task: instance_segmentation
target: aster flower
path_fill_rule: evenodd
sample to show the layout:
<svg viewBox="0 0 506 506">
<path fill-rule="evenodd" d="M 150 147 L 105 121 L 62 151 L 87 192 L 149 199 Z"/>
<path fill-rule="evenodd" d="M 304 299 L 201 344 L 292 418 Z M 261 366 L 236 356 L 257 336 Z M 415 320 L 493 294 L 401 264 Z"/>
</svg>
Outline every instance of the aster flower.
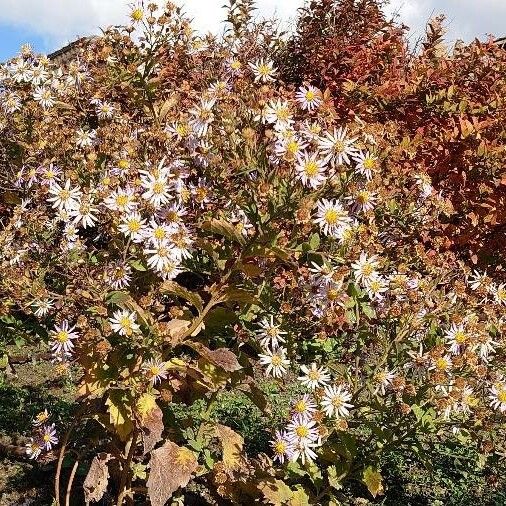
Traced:
<svg viewBox="0 0 506 506">
<path fill-rule="evenodd" d="M 32 424 L 36 427 L 40 426 L 44 424 L 49 420 L 50 416 L 46 408 L 42 411 L 37 414 L 32 422 Z"/>
<path fill-rule="evenodd" d="M 285 459 L 291 460 L 293 456 L 293 444 L 288 438 L 286 431 L 280 431 L 276 431 L 274 439 L 270 441 L 271 447 L 274 454 L 273 461 L 279 461 L 282 465 L 285 461 Z"/>
<path fill-rule="evenodd" d="M 374 393 L 376 394 L 385 395 L 387 388 L 389 388 L 392 382 L 395 377 L 394 371 L 389 371 L 387 368 L 378 372 L 374 376 L 373 381 L 375 385 Z"/>
<path fill-rule="evenodd" d="M 148 257 L 147 262 L 149 267 L 160 272 L 167 266 L 180 263 L 180 257 L 177 256 L 173 245 L 166 241 L 162 241 L 155 246 L 144 249 L 144 254 Z"/>
<path fill-rule="evenodd" d="M 32 304 L 34 308 L 34 315 L 38 317 L 45 317 L 54 307 L 54 301 L 50 299 L 37 299 L 39 300 L 34 300 Z"/>
<path fill-rule="evenodd" d="M 49 109 L 55 105 L 56 101 L 50 89 L 42 86 L 37 86 L 33 92 L 33 96 L 34 100 L 40 104 L 44 109 Z"/>
<path fill-rule="evenodd" d="M 12 114 L 15 112 L 20 110 L 22 106 L 22 101 L 18 94 L 14 92 L 8 92 L 10 93 L 0 95 L 0 103 L 2 107 L 7 114 Z"/>
<path fill-rule="evenodd" d="M 324 161 L 319 159 L 316 153 L 311 154 L 307 152 L 302 152 L 297 155 L 297 161 L 295 167 L 295 169 L 297 176 L 301 181 L 304 186 L 308 186 L 315 189 L 322 185 L 326 181 L 325 168 L 326 165 Z"/>
<path fill-rule="evenodd" d="M 41 440 L 42 440 L 44 450 L 49 451 L 53 448 L 52 447 L 58 443 L 58 438 L 56 434 L 55 424 L 51 424 L 43 427 L 42 430 Z"/>
<path fill-rule="evenodd" d="M 470 288 L 475 291 L 484 286 L 488 285 L 490 281 L 488 277 L 486 271 L 482 274 L 475 270 L 474 270 L 471 275 L 467 278 L 467 282 Z"/>
<path fill-rule="evenodd" d="M 133 212 L 123 217 L 122 223 L 118 227 L 119 231 L 134 242 L 139 243 L 143 241 L 146 229 L 145 222 L 146 224 L 146 220 L 141 217 L 140 213 L 136 212 Z"/>
<path fill-rule="evenodd" d="M 107 269 L 106 276 L 107 281 L 114 290 L 120 290 L 126 287 L 130 284 L 132 269 L 127 265 L 122 263 L 118 263 L 113 265 Z"/>
<path fill-rule="evenodd" d="M 506 413 L 506 383 L 502 382 L 496 382 L 489 390 L 489 394 L 490 406 L 494 409 L 499 411 L 502 413 Z"/>
<path fill-rule="evenodd" d="M 355 195 L 346 197 L 346 200 L 350 202 L 352 206 L 352 211 L 357 213 L 358 212 L 368 212 L 374 209 L 377 198 L 375 194 L 365 189 L 363 189 L 358 191 Z"/>
<path fill-rule="evenodd" d="M 287 438 L 294 444 L 301 442 L 313 442 L 319 439 L 319 433 L 315 421 L 303 415 L 298 414 L 293 417 L 291 421 L 287 426 Z"/>
<path fill-rule="evenodd" d="M 262 319 L 258 324 L 260 328 L 257 332 L 257 337 L 259 338 L 261 346 L 265 348 L 271 347 L 275 349 L 279 347 L 280 343 L 285 343 L 285 338 L 282 336 L 286 335 L 286 332 L 280 329 L 280 325 L 274 323 L 274 319 L 272 315 L 270 315 L 269 319 L 267 318 Z"/>
<path fill-rule="evenodd" d="M 352 397 L 346 386 L 340 385 L 336 386 L 334 385 L 324 387 L 324 395 L 321 402 L 322 410 L 330 417 L 347 417 L 349 414 L 349 409 L 354 407 L 349 402 Z"/>
<path fill-rule="evenodd" d="M 259 354 L 259 360 L 262 365 L 266 365 L 266 375 L 271 374 L 273 377 L 278 378 L 282 377 L 286 372 L 290 362 L 286 357 L 286 349 L 280 347 L 272 351 L 267 349 L 264 354 Z"/>
<path fill-rule="evenodd" d="M 76 132 L 76 144 L 78 147 L 85 148 L 91 147 L 96 137 L 96 130 L 84 130 L 80 127 Z"/>
<path fill-rule="evenodd" d="M 337 200 L 320 199 L 317 203 L 317 213 L 314 222 L 319 225 L 323 233 L 328 236 L 337 236 L 342 228 L 350 225 L 352 221 L 348 213 Z"/>
<path fill-rule="evenodd" d="M 263 59 L 261 59 L 254 62 L 251 62 L 248 64 L 254 75 L 254 81 L 257 82 L 265 83 L 274 81 L 277 73 L 277 69 L 274 66 L 272 61 Z"/>
<path fill-rule="evenodd" d="M 172 227 L 170 232 L 169 239 L 173 248 L 173 253 L 176 258 L 181 259 L 190 259 L 192 256 L 191 252 L 193 241 L 189 230 L 182 224 L 177 225 Z"/>
<path fill-rule="evenodd" d="M 349 138 L 347 135 L 347 128 L 341 128 L 334 128 L 333 133 L 327 132 L 321 137 L 319 139 L 318 145 L 321 152 L 325 157 L 326 162 L 330 162 L 333 166 L 346 164 L 350 164 L 350 157 L 354 156 L 357 151 L 354 145 L 356 138 Z"/>
<path fill-rule="evenodd" d="M 162 242 L 166 242 L 170 237 L 171 229 L 167 224 L 163 223 L 157 223 L 153 217 L 149 223 L 144 232 L 144 238 L 148 244 L 155 246 Z"/>
<path fill-rule="evenodd" d="M 452 367 L 452 361 L 450 355 L 446 355 L 433 358 L 430 367 L 429 365 L 429 370 L 439 372 L 446 372 L 446 373 L 450 371 Z"/>
<path fill-rule="evenodd" d="M 136 208 L 137 204 L 135 200 L 135 195 L 133 189 L 129 187 L 125 188 L 126 189 L 119 188 L 113 192 L 105 199 L 104 203 L 106 207 L 112 210 L 117 211 L 124 213 L 130 213 Z"/>
<path fill-rule="evenodd" d="M 382 301 L 384 298 L 384 293 L 388 291 L 388 280 L 383 277 L 379 275 L 368 277 L 368 279 L 364 283 L 366 292 L 371 300 L 372 301 Z"/>
<path fill-rule="evenodd" d="M 359 282 L 366 284 L 372 280 L 378 278 L 379 274 L 377 270 L 379 268 L 379 264 L 378 257 L 375 255 L 368 257 L 365 252 L 361 252 L 359 259 L 351 265 L 355 279 Z"/>
<path fill-rule="evenodd" d="M 296 94 L 296 100 L 300 107 L 304 110 L 311 112 L 317 109 L 322 104 L 323 100 L 321 91 L 317 88 L 311 85 L 307 85 L 299 87 L 299 88 Z"/>
<path fill-rule="evenodd" d="M 136 321 L 136 313 L 125 310 L 118 310 L 113 313 L 113 316 L 109 320 L 112 330 L 120 335 L 126 336 L 130 336 L 134 333 L 138 332 L 140 328 Z"/>
<path fill-rule="evenodd" d="M 363 176 L 368 180 L 372 179 L 373 172 L 374 172 L 378 169 L 379 163 L 378 159 L 375 155 L 368 151 L 364 152 L 360 151 L 352 157 L 356 164 L 355 168 L 356 172 Z"/>
<path fill-rule="evenodd" d="M 299 376 L 298 380 L 305 386 L 311 390 L 326 386 L 329 382 L 331 378 L 329 372 L 327 368 L 323 366 L 319 367 L 313 362 L 310 367 L 303 365 L 300 368 L 303 374 L 302 376 Z"/>
<path fill-rule="evenodd" d="M 497 303 L 502 305 L 506 305 L 506 283 L 502 283 L 497 286 L 498 287 L 492 288 L 492 292 Z"/>
<path fill-rule="evenodd" d="M 311 418 L 315 412 L 317 407 L 315 402 L 311 395 L 305 394 L 298 398 L 292 405 L 292 415 L 294 416 L 299 415 Z"/>
<path fill-rule="evenodd" d="M 202 137 L 206 135 L 209 127 L 214 120 L 213 108 L 215 104 L 215 100 L 206 100 L 202 99 L 200 105 L 188 110 L 192 117 L 189 121 L 189 124 L 193 131 L 198 137 Z"/>
<path fill-rule="evenodd" d="M 54 353 L 59 354 L 68 354 L 72 352 L 74 348 L 74 345 L 72 341 L 79 338 L 78 332 L 74 332 L 75 326 L 70 327 L 67 320 L 65 320 L 59 325 L 55 325 L 54 329 L 49 332 L 49 334 L 52 339 L 50 343 L 51 348 Z"/>
<path fill-rule="evenodd" d="M 465 330 L 463 325 L 458 325 L 453 322 L 450 328 L 445 335 L 445 339 L 450 347 L 449 352 L 454 355 L 457 355 L 461 353 L 468 342 L 469 338 L 468 334 Z"/>
<path fill-rule="evenodd" d="M 71 181 L 67 179 L 64 186 L 60 186 L 59 182 L 55 182 L 50 186 L 49 191 L 50 196 L 47 200 L 51 203 L 53 208 L 58 209 L 64 209 L 69 211 L 78 207 L 80 202 L 80 198 L 82 194 L 79 187 L 73 188 L 70 187 Z"/>
<path fill-rule="evenodd" d="M 272 124 L 276 124 L 278 129 L 286 128 L 291 126 L 294 122 L 292 113 L 290 109 L 289 103 L 280 99 L 269 101 L 265 107 L 263 113 L 263 117 L 265 121 Z"/>
<path fill-rule="evenodd" d="M 143 198 L 148 201 L 153 207 L 158 208 L 163 204 L 166 204 L 169 200 L 169 196 L 170 184 L 167 178 L 163 175 L 157 176 L 148 173 L 142 176 L 141 181 L 142 187 L 146 190 L 142 195 Z"/>
<path fill-rule="evenodd" d="M 317 442 L 308 441 L 304 440 L 299 440 L 292 443 L 293 447 L 291 460 L 296 461 L 300 459 L 303 465 L 304 465 L 306 461 L 313 461 L 317 458 L 317 454 L 313 451 L 321 445 Z"/>
<path fill-rule="evenodd" d="M 143 368 L 153 386 L 161 382 L 162 380 L 167 378 L 167 363 L 163 361 L 151 359 L 144 364 Z"/>
<path fill-rule="evenodd" d="M 98 210 L 97 208 L 93 206 L 93 203 L 88 196 L 87 200 L 83 199 L 79 202 L 79 205 L 74 208 L 69 210 L 69 215 L 72 219 L 74 225 L 81 226 L 84 228 L 93 227 L 98 220 L 97 216 Z"/>
<path fill-rule="evenodd" d="M 40 455 L 43 449 L 43 443 L 37 439 L 31 438 L 30 437 L 30 441 L 26 444 L 26 452 L 27 454 L 31 460 L 36 460 Z"/>
</svg>

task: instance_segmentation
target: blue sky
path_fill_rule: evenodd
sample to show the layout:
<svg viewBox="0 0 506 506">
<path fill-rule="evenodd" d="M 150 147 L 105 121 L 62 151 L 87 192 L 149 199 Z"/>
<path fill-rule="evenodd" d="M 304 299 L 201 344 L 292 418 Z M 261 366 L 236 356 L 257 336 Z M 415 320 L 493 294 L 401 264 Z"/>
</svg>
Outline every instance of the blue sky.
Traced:
<svg viewBox="0 0 506 506">
<path fill-rule="evenodd" d="M 124 23 L 132 4 L 137 0 L 0 0 L 0 62 L 14 56 L 23 42 L 29 42 L 37 51 L 49 52 L 62 46 L 80 36 L 98 33 L 98 27 Z M 488 32 L 500 36 L 506 36 L 506 0 L 390 0 L 389 14 L 397 13 L 400 20 L 412 28 L 411 37 L 415 40 L 423 33 L 425 22 L 432 16 L 442 12 L 447 14 L 448 42 L 460 38 L 468 41 L 476 37 L 483 39 Z M 201 31 L 217 31 L 223 16 L 222 6 L 227 0 L 176 0 L 195 21 L 194 26 Z M 275 13 L 284 20 L 288 20 L 294 16 L 297 8 L 303 4 L 305 0 L 257 0 L 260 15 L 269 16 Z"/>
</svg>

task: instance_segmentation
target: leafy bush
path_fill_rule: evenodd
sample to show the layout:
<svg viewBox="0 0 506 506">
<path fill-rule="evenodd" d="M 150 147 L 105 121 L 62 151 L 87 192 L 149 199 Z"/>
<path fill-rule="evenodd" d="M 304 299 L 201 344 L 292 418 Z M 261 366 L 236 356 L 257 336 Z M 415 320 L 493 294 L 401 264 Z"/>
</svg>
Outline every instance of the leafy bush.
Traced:
<svg viewBox="0 0 506 506">
<path fill-rule="evenodd" d="M 409 57 L 402 29 L 385 21 L 377 2 L 311 2 L 291 42 L 277 32 L 274 23 L 252 20 L 253 1 L 231 1 L 228 30 L 221 39 L 196 34 L 180 9 L 169 3 L 162 12 L 154 5 L 132 10 L 130 26 L 107 29 L 102 36 L 83 41 L 76 59 L 60 66 L 26 49 L 2 69 L 0 151 L 7 162 L 1 175 L 5 203 L 0 239 L 2 325 L 51 350 L 55 374 L 76 379 L 75 400 L 81 404 L 66 427 L 53 424 L 51 404 L 34 418 L 27 454 L 34 459 L 58 448 L 54 500 L 62 504 L 62 463 L 73 462 L 66 486 L 69 497 L 80 462 L 91 462 L 83 485 L 85 502 L 114 499 L 118 505 L 146 495 L 157 506 L 169 501 L 232 504 L 339 504 L 355 486 L 376 498 L 385 492 L 382 467 L 392 455 L 413 456 L 430 467 L 432 439 L 445 448 L 475 446 L 482 464 L 501 465 L 506 405 L 503 346 L 505 291 L 501 270 L 473 271 L 443 238 L 451 220 L 463 227 L 463 210 L 455 211 L 455 183 L 448 178 L 437 192 L 430 179 L 444 155 L 456 145 L 466 161 L 484 159 L 478 177 L 490 182 L 500 170 L 502 114 L 497 106 L 504 57 L 495 46 L 474 43 L 449 57 L 436 50 L 437 29 L 418 56 Z M 484 126 L 462 117 L 461 129 L 449 126 L 458 114 L 482 114 L 453 107 L 453 98 L 476 89 L 473 71 L 500 81 L 481 90 L 479 101 L 490 101 Z M 431 101 L 425 98 L 429 82 L 434 97 L 449 78 L 456 88 Z M 316 23 L 315 46 L 303 45 Z M 339 16 L 349 9 L 346 25 L 339 25 Z"/>
</svg>

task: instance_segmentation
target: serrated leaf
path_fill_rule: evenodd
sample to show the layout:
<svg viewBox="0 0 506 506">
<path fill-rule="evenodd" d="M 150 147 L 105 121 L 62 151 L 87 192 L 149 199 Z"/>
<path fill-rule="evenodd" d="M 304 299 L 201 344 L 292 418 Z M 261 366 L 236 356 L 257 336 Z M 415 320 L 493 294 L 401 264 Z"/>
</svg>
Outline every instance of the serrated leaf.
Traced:
<svg viewBox="0 0 506 506">
<path fill-rule="evenodd" d="M 132 409 L 128 402 L 124 392 L 117 390 L 111 390 L 105 404 L 107 405 L 110 418 L 110 422 L 119 437 L 122 441 L 126 441 L 133 429 L 132 414 Z"/>
<path fill-rule="evenodd" d="M 293 492 L 288 485 L 286 485 L 282 480 L 272 478 L 268 478 L 258 482 L 257 487 L 264 497 L 268 504 L 276 506 L 284 505 L 289 503 L 293 496 Z"/>
<path fill-rule="evenodd" d="M 180 447 L 171 441 L 167 441 L 163 446 L 151 452 L 151 457 L 149 465 L 150 470 L 148 479 L 146 483 L 148 495 L 152 506 L 164 506 L 178 488 L 186 486 L 189 482 L 198 465 L 195 455 L 192 451 L 184 447 Z"/>
</svg>

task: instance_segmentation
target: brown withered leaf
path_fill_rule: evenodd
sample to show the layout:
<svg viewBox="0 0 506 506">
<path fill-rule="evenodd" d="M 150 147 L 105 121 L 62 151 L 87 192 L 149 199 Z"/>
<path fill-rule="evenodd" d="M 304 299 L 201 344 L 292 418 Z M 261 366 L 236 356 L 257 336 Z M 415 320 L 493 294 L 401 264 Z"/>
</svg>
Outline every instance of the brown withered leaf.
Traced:
<svg viewBox="0 0 506 506">
<path fill-rule="evenodd" d="M 101 500 L 107 488 L 109 476 L 109 470 L 107 464 L 108 461 L 112 458 L 110 454 L 101 453 L 93 458 L 90 468 L 83 484 L 85 499 L 87 505 L 91 502 L 97 502 Z"/>
<path fill-rule="evenodd" d="M 223 463 L 225 467 L 231 470 L 234 470 L 240 467 L 242 459 L 242 452 L 244 441 L 243 437 L 228 427 L 217 423 L 216 428 L 216 435 L 222 445 L 223 453 Z"/>
<path fill-rule="evenodd" d="M 196 351 L 206 360 L 216 366 L 228 372 L 234 372 L 242 368 L 238 361 L 236 356 L 233 352 L 226 348 L 219 348 L 215 350 L 211 350 L 202 344 L 197 342 L 192 342 L 188 341 L 185 343 Z"/>
<path fill-rule="evenodd" d="M 163 414 L 160 408 L 157 405 L 142 421 L 142 434 L 144 451 L 143 452 L 144 455 L 151 451 L 161 439 L 164 428 L 163 421 Z"/>
<path fill-rule="evenodd" d="M 163 506 L 177 489 L 187 485 L 198 466 L 197 460 L 194 453 L 187 448 L 181 447 L 168 440 L 163 446 L 151 452 L 150 471 L 146 485 L 152 506 Z"/>
</svg>

